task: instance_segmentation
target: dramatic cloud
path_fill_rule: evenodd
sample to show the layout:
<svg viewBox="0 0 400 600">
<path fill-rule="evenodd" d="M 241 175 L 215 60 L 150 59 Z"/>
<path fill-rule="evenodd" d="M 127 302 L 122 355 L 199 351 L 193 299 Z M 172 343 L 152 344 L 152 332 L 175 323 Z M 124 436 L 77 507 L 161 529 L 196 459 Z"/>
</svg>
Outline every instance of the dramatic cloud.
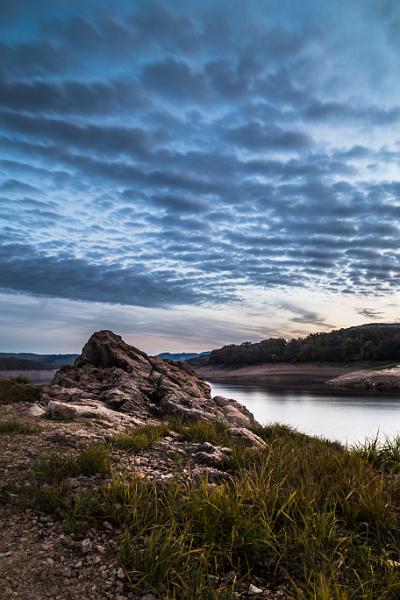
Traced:
<svg viewBox="0 0 400 600">
<path fill-rule="evenodd" d="M 140 307 L 156 311 L 185 311 L 185 319 L 202 320 L 196 311 L 226 310 L 234 320 L 220 328 L 213 317 L 204 317 L 204 326 L 214 326 L 209 342 L 239 341 L 241 335 L 256 339 L 275 332 L 290 335 L 344 324 L 339 312 L 328 311 L 328 297 L 347 303 L 346 322 L 394 318 L 387 300 L 397 293 L 400 283 L 400 182 L 397 168 L 400 160 L 399 41 L 396 33 L 400 15 L 396 2 L 360 1 L 348 3 L 280 2 L 256 0 L 249 3 L 216 1 L 139 2 L 90 0 L 81 6 L 68 0 L 31 2 L 20 0 L 18 7 L 0 1 L 0 152 L 0 289 L 50 301 L 103 303 L 111 312 Z M 18 304 L 29 319 L 30 302 Z M 307 305 L 309 293 L 316 293 L 319 300 Z M 258 321 L 248 317 L 256 303 Z M 237 320 L 250 319 L 248 327 L 238 327 Z M 265 308 L 271 320 L 266 327 L 262 314 Z"/>
</svg>

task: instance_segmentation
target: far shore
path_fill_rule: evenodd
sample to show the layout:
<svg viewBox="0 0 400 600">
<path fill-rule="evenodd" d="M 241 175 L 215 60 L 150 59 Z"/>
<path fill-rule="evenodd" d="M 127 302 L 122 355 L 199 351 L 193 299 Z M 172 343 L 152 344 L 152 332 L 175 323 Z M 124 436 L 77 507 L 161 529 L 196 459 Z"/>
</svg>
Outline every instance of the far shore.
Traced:
<svg viewBox="0 0 400 600">
<path fill-rule="evenodd" d="M 238 368 L 210 366 L 198 367 L 194 368 L 199 376 L 211 382 L 226 382 L 251 384 L 252 383 L 278 387 L 283 386 L 300 387 L 304 387 L 324 384 L 330 380 L 356 371 L 362 368 L 366 370 L 378 368 L 382 365 L 365 364 L 361 365 L 357 363 L 353 365 L 306 363 L 297 364 L 285 363 L 266 363 L 264 364 L 254 365 Z"/>
</svg>

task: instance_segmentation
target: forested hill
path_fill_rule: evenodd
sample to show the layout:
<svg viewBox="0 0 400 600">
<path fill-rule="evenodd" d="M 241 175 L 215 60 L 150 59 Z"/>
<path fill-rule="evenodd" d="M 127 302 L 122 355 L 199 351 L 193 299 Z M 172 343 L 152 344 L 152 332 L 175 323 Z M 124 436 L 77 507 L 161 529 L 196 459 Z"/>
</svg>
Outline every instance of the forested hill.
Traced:
<svg viewBox="0 0 400 600">
<path fill-rule="evenodd" d="M 257 343 L 245 342 L 239 345 L 228 345 L 212 351 L 207 364 L 240 366 L 260 363 L 283 362 L 340 362 L 363 361 L 387 361 L 400 362 L 400 323 L 398 324 L 371 324 L 332 331 L 333 332 L 312 334 L 304 338 L 287 340 L 283 338 L 270 338 Z"/>
<path fill-rule="evenodd" d="M 33 370 L 41 370 L 51 368 L 37 361 L 31 360 L 14 357 L 8 357 L 0 356 L 0 371 L 19 370 L 24 370 L 28 371 Z"/>
</svg>

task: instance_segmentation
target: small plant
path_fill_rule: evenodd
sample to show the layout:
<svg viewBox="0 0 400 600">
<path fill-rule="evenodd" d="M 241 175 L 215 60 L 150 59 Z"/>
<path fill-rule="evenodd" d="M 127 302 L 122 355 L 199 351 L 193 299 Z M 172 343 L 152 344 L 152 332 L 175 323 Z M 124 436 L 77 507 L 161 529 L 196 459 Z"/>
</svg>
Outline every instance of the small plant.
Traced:
<svg viewBox="0 0 400 600">
<path fill-rule="evenodd" d="M 32 434 L 39 433 L 41 430 L 40 426 L 35 423 L 12 419 L 0 421 L 0 434 L 25 434 L 27 435 Z"/>
<path fill-rule="evenodd" d="M 150 425 L 138 427 L 129 431 L 115 435 L 110 442 L 117 448 L 129 451 L 137 451 L 146 449 L 168 433 L 170 427 L 166 424 L 161 423 L 156 425 Z"/>
</svg>

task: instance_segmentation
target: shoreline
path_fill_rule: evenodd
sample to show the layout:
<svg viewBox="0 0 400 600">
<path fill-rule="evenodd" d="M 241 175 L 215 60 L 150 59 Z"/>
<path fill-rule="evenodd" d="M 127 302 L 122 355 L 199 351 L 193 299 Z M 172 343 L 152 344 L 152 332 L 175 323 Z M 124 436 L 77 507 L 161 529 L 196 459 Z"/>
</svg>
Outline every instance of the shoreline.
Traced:
<svg viewBox="0 0 400 600">
<path fill-rule="evenodd" d="M 250 383 L 267 385 L 273 387 L 306 387 L 323 386 L 328 388 L 328 381 L 335 378 L 354 372 L 355 368 L 350 366 L 332 365 L 321 365 L 314 363 L 295 364 L 285 363 L 266 363 L 268 364 L 254 365 L 238 368 L 210 366 L 194 368 L 199 377 L 203 378 L 212 382 L 220 382 L 243 383 L 250 384 Z"/>
</svg>

